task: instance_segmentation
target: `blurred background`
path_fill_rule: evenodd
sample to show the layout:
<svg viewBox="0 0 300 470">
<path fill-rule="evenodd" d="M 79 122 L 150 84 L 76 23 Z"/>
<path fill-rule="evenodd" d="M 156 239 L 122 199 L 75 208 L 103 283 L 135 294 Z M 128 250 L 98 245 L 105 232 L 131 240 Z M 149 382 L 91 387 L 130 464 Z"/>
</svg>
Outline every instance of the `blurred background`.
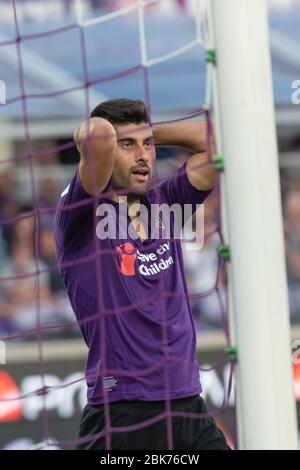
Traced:
<svg viewBox="0 0 300 470">
<path fill-rule="evenodd" d="M 79 414 L 85 402 L 85 386 L 82 380 L 86 351 L 60 277 L 56 270 L 52 224 L 57 201 L 74 173 L 79 157 L 72 140 L 73 127 L 97 104 L 107 99 L 123 97 L 144 99 L 150 106 L 154 123 L 197 114 L 205 101 L 207 87 L 205 53 L 203 45 L 197 39 L 197 25 L 194 0 L 166 0 L 145 2 L 145 32 L 148 67 L 141 67 L 142 37 L 134 0 L 81 0 L 81 18 L 84 23 L 83 34 L 76 24 L 75 0 L 16 0 L 17 24 L 11 0 L 0 0 L 0 79 L 6 83 L 6 104 L 0 104 L 0 336 L 7 344 L 7 365 L 0 368 L 0 429 L 5 422 L 5 434 L 0 432 L 0 448 L 25 448 L 50 437 L 58 449 L 69 445 L 76 437 Z M 269 0 L 269 17 L 281 184 L 291 322 L 295 339 L 300 339 L 300 107 L 292 102 L 293 82 L 300 79 L 300 0 Z M 220 241 L 217 231 L 217 212 L 220 204 L 214 193 L 205 203 L 205 232 L 207 236 L 203 250 L 195 252 L 184 251 L 190 299 L 199 341 L 199 356 L 201 363 L 212 364 L 224 346 L 222 302 L 226 299 L 226 275 L 218 275 L 219 260 L 215 251 Z M 212 407 L 221 406 L 229 372 L 227 366 L 203 375 L 204 387 Z M 161 178 L 170 175 L 186 157 L 185 152 L 174 149 L 160 149 L 158 153 L 157 169 Z M 46 384 L 57 388 L 46 398 L 34 396 L 25 400 L 3 401 L 7 397 L 24 395 L 42 387 Z M 229 400 L 229 413 L 219 421 L 233 440 L 235 436 L 233 399 Z M 300 369 L 295 365 L 295 394 L 300 401 Z M 63 392 L 59 387 L 70 382 L 74 383 Z M 182 48 L 182 53 L 167 55 Z M 37 331 L 37 324 L 44 328 Z"/>
</svg>

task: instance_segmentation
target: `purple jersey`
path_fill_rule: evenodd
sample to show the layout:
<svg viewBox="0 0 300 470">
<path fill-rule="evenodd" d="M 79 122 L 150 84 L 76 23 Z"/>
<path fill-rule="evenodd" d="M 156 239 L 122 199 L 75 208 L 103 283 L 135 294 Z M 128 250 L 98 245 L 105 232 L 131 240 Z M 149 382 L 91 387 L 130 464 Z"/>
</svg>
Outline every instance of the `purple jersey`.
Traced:
<svg viewBox="0 0 300 470">
<path fill-rule="evenodd" d="M 97 225 L 101 217 L 98 210 L 102 203 L 110 203 L 117 209 L 121 205 L 108 199 L 102 193 L 97 201 L 86 193 L 81 185 L 78 170 L 67 189 L 63 192 L 57 208 L 54 227 L 58 266 L 63 278 L 73 308 L 89 351 L 86 369 L 89 404 L 101 404 L 106 399 L 111 402 L 121 400 L 153 400 L 176 399 L 201 393 L 198 365 L 196 359 L 196 336 L 190 308 L 188 302 L 180 239 L 147 239 L 144 243 L 135 237 L 119 238 L 121 219 L 116 216 L 117 238 L 98 239 Z M 203 202 L 211 191 L 198 191 L 188 181 L 185 163 L 174 175 L 148 191 L 141 201 L 150 210 L 152 204 L 191 204 L 195 207 Z M 128 215 L 124 222 L 129 225 L 131 221 Z M 163 222 L 159 221 L 160 230 L 164 229 Z"/>
</svg>

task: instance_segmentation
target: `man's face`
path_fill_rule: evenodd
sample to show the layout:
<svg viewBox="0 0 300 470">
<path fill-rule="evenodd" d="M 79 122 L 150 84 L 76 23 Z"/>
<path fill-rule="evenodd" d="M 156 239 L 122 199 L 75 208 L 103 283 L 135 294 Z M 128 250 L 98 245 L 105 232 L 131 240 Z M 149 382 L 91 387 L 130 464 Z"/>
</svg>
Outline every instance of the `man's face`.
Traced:
<svg viewBox="0 0 300 470">
<path fill-rule="evenodd" d="M 118 145 L 114 168 L 111 181 L 112 188 L 116 191 L 125 189 L 127 194 L 141 196 L 147 192 L 153 175 L 153 168 L 156 155 L 155 146 L 152 129 L 149 124 L 145 123 L 138 124 L 114 125 L 117 135 Z"/>
</svg>

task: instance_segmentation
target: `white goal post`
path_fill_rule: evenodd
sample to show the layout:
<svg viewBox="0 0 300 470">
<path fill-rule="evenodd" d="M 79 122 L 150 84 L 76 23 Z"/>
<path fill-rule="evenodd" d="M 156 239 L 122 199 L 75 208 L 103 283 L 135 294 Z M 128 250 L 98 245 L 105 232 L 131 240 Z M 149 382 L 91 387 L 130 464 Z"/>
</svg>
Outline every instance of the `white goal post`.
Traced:
<svg viewBox="0 0 300 470">
<path fill-rule="evenodd" d="M 209 0 L 210 29 L 212 45 L 216 51 L 216 64 L 214 68 L 214 85 L 215 118 L 219 136 L 218 149 L 224 156 L 225 169 L 223 178 L 229 241 L 231 252 L 231 263 L 234 329 L 238 356 L 238 380 L 237 384 L 239 424 L 240 448 L 249 449 L 297 449 L 296 407 L 293 393 L 289 314 L 285 263 L 278 159 L 268 26 L 268 20 L 266 0 Z"/>
</svg>

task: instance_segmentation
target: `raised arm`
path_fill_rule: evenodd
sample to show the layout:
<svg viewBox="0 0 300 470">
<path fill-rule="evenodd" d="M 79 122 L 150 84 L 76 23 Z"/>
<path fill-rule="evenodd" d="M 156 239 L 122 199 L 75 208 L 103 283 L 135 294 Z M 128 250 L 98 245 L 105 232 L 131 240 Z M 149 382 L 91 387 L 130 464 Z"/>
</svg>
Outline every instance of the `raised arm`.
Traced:
<svg viewBox="0 0 300 470">
<path fill-rule="evenodd" d="M 97 195 L 106 187 L 111 177 L 115 161 L 115 155 L 117 147 L 117 139 L 114 127 L 106 120 L 102 118 L 95 117 L 83 122 L 79 123 L 74 132 L 74 138 L 80 155 L 79 172 L 81 183 L 86 192 L 92 195 Z"/>
<path fill-rule="evenodd" d="M 154 126 L 153 132 L 156 145 L 167 146 L 179 146 L 184 148 L 193 152 L 187 163 L 187 175 L 190 182 L 196 189 L 203 190 L 208 190 L 214 188 L 216 176 L 216 171 L 213 166 L 208 160 L 207 150 L 207 125 L 206 121 L 198 121 L 186 121 L 174 124 L 158 126 Z"/>
</svg>

